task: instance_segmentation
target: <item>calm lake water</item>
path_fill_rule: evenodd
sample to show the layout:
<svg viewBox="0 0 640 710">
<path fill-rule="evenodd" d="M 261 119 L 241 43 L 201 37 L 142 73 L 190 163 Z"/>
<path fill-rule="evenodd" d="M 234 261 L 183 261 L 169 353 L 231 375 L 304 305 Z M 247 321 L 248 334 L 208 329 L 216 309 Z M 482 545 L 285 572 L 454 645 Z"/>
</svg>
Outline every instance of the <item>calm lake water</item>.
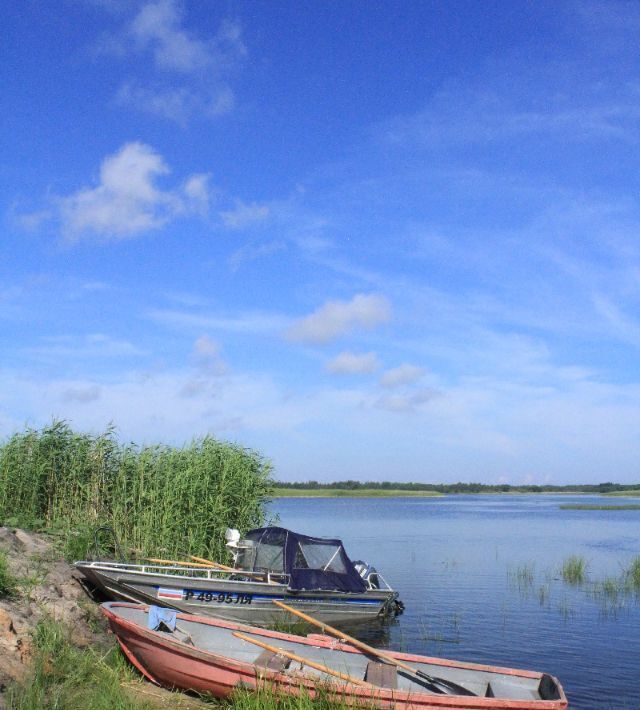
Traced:
<svg viewBox="0 0 640 710">
<path fill-rule="evenodd" d="M 637 503 L 639 499 L 615 499 L 592 496 L 457 496 L 441 498 L 325 499 L 276 499 L 270 506 L 282 526 L 306 534 L 342 538 L 351 559 L 362 559 L 374 565 L 399 592 L 407 610 L 397 620 L 355 633 L 370 642 L 393 649 L 548 672 L 561 679 L 572 708 L 640 708 L 640 597 L 615 591 L 617 581 L 632 558 L 640 553 L 640 511 L 600 511 L 560 510 L 561 503 Z M 588 562 L 588 582 L 575 588 L 563 581 L 560 571 L 565 558 L 581 554 Z"/>
</svg>

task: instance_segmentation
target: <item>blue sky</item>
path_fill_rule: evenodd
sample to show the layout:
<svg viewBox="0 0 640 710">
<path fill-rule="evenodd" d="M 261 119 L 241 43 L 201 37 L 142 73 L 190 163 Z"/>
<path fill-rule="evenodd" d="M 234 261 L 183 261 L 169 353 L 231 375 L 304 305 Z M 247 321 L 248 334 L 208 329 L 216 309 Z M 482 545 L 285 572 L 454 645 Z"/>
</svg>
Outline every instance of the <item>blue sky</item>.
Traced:
<svg viewBox="0 0 640 710">
<path fill-rule="evenodd" d="M 3 8 L 1 200 L 3 209 L 0 308 L 0 435 L 63 417 L 79 430 L 98 432 L 113 422 L 123 440 L 180 444 L 207 433 L 257 449 L 273 462 L 280 480 L 341 479 L 542 483 L 640 480 L 640 211 L 638 200 L 640 105 L 640 6 L 631 2 L 227 2 L 36 0 Z"/>
</svg>

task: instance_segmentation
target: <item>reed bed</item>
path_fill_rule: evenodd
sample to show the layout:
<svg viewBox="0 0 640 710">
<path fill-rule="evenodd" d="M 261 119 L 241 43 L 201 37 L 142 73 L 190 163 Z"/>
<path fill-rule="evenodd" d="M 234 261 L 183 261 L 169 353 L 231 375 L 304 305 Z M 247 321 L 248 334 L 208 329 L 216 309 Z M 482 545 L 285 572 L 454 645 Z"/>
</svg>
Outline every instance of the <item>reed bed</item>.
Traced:
<svg viewBox="0 0 640 710">
<path fill-rule="evenodd" d="M 15 434 L 0 446 L 0 522 L 27 527 L 58 528 L 76 533 L 70 544 L 75 556 L 92 542 L 94 530 L 103 525 L 111 527 L 123 551 L 133 550 L 142 555 L 180 556 L 189 553 L 221 561 L 225 556 L 224 532 L 227 527 L 236 527 L 244 531 L 261 524 L 264 519 L 264 505 L 272 493 L 271 465 L 256 452 L 231 443 L 221 442 L 207 436 L 180 448 L 162 445 L 142 446 L 118 443 L 113 428 L 99 435 L 74 432 L 65 422 L 53 422 L 50 426 Z"/>
</svg>

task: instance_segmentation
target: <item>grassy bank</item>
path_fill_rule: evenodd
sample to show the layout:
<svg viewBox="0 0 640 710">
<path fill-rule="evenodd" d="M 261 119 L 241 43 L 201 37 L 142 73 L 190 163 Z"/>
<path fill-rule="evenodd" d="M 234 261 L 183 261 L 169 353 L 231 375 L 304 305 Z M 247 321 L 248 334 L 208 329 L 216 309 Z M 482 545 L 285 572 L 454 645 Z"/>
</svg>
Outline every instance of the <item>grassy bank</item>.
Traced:
<svg viewBox="0 0 640 710">
<path fill-rule="evenodd" d="M 314 699 L 303 693 L 298 697 L 278 696 L 268 684 L 263 684 L 257 692 L 247 689 L 240 689 L 226 701 L 157 688 L 141 677 L 114 644 L 107 650 L 84 649 L 77 647 L 72 641 L 69 629 L 54 619 L 46 619 L 39 623 L 33 634 L 33 657 L 30 672 L 23 683 L 15 684 L 8 689 L 6 700 L 8 710 L 29 710 L 87 708 L 94 710 L 206 710 L 206 708 L 256 710 L 347 710 L 347 702 L 332 699 L 320 688 L 318 697 Z"/>
<path fill-rule="evenodd" d="M 601 494 L 605 496 L 616 497 L 640 497 L 640 490 L 636 489 L 627 489 L 605 493 Z"/>
<path fill-rule="evenodd" d="M 225 557 L 224 531 L 228 526 L 244 530 L 261 525 L 264 519 L 264 505 L 272 491 L 271 466 L 255 452 L 208 437 L 196 440 L 181 448 L 162 445 L 140 446 L 119 443 L 111 430 L 99 435 L 73 432 L 65 422 L 54 422 L 51 426 L 16 434 L 0 445 L 0 523 L 31 528 L 59 529 L 68 534 L 69 556 L 79 558 L 93 541 L 95 528 L 106 525 L 113 529 L 123 551 L 134 549 L 145 555 L 172 556 L 190 553 L 221 560 Z"/>
<path fill-rule="evenodd" d="M 332 498 L 341 497 L 358 498 L 399 497 L 443 497 L 442 493 L 430 491 L 411 491 L 396 489 L 338 489 L 332 488 L 310 489 L 304 489 L 282 488 L 276 487 L 273 492 L 273 497 L 317 498 L 315 497 Z"/>
</svg>

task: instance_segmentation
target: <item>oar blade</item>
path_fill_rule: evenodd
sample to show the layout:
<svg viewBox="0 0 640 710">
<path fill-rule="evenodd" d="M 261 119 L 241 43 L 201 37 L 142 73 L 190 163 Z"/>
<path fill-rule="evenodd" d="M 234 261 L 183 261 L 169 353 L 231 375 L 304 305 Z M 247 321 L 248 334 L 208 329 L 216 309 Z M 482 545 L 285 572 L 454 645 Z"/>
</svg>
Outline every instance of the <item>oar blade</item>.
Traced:
<svg viewBox="0 0 640 710">
<path fill-rule="evenodd" d="M 436 688 L 442 688 L 440 692 L 459 695 L 470 696 L 475 696 L 476 694 L 461 685 L 449 680 L 439 677 L 429 675 L 418 669 L 414 670 L 416 675 L 427 680 L 430 684 Z"/>
</svg>

